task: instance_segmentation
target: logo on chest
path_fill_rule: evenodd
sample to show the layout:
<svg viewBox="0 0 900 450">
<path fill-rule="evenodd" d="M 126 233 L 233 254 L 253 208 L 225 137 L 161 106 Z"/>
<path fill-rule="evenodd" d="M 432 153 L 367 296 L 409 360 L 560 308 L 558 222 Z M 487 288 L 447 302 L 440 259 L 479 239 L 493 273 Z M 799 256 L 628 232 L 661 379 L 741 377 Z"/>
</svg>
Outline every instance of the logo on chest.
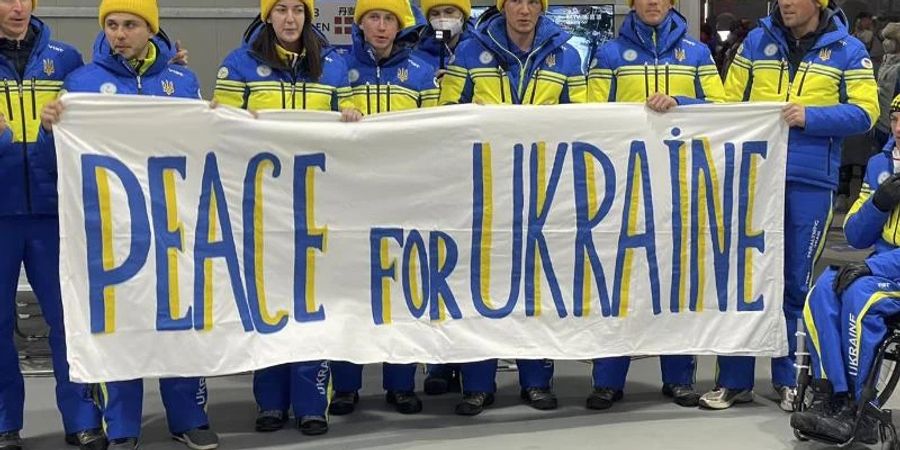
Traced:
<svg viewBox="0 0 900 450">
<path fill-rule="evenodd" d="M 479 60 L 481 63 L 486 65 L 491 63 L 493 60 L 493 56 L 490 52 L 486 51 L 483 51 L 479 56 Z"/>
<path fill-rule="evenodd" d="M 43 59 L 43 72 L 48 76 L 52 76 L 55 72 L 55 64 L 53 60 L 51 59 Z"/>
<path fill-rule="evenodd" d="M 272 70 L 269 66 L 265 65 L 259 65 L 256 71 L 258 76 L 263 77 L 267 77 L 271 75 L 272 74 Z"/>
<path fill-rule="evenodd" d="M 684 61 L 686 58 L 686 53 L 684 49 L 682 48 L 676 48 L 674 51 L 674 56 L 677 61 L 680 62 Z"/>
<path fill-rule="evenodd" d="M 556 54 L 550 54 L 545 60 L 545 64 L 547 68 L 552 68 L 556 66 L 556 62 L 557 62 L 556 58 Z"/>
<path fill-rule="evenodd" d="M 117 93 L 117 86 L 113 83 L 112 83 L 106 82 L 108 83 L 103 83 L 100 87 L 100 93 L 108 95 L 113 95 Z"/>
<path fill-rule="evenodd" d="M 770 43 L 764 48 L 764 52 L 765 56 L 770 57 L 774 56 L 778 52 L 778 48 L 776 44 L 772 43 Z"/>
<path fill-rule="evenodd" d="M 831 59 L 832 52 L 830 49 L 824 48 L 819 51 L 818 57 L 821 61 L 825 62 Z"/>
<path fill-rule="evenodd" d="M 163 80 L 161 81 L 162 89 L 163 91 L 166 95 L 171 96 L 175 93 L 175 86 L 173 82 L 169 80 Z"/>
<path fill-rule="evenodd" d="M 409 78 L 409 74 L 408 69 L 402 67 L 400 68 L 399 68 L 397 72 L 397 76 L 398 80 L 402 83 L 405 83 Z"/>
<path fill-rule="evenodd" d="M 632 62 L 636 60 L 638 55 L 636 51 L 632 49 L 629 49 L 624 52 L 622 56 L 625 61 Z"/>
</svg>

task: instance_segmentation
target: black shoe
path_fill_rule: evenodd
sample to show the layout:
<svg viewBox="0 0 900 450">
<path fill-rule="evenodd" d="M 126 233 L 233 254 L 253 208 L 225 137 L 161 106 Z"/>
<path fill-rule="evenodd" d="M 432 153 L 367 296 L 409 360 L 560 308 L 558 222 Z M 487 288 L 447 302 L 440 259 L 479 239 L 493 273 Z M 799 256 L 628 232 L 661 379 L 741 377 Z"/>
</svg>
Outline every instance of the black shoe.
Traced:
<svg viewBox="0 0 900 450">
<path fill-rule="evenodd" d="M 673 402 L 684 407 L 698 407 L 701 394 L 695 391 L 692 385 L 688 384 L 682 385 L 667 383 L 663 385 L 662 390 L 663 395 L 673 398 Z"/>
<path fill-rule="evenodd" d="M 477 392 L 464 393 L 463 401 L 456 405 L 455 412 L 457 415 L 470 416 L 478 415 L 483 411 L 485 407 L 489 406 L 494 403 L 495 398 L 493 393 Z"/>
<path fill-rule="evenodd" d="M 624 395 L 622 390 L 615 390 L 608 388 L 594 388 L 592 392 L 587 399 L 586 404 L 586 408 L 594 410 L 603 410 L 611 408 L 615 402 L 622 400 Z"/>
<path fill-rule="evenodd" d="M 388 391 L 386 394 L 386 401 L 388 404 L 395 405 L 396 411 L 402 414 L 415 414 L 421 412 L 423 408 L 422 402 L 413 391 Z"/>
<path fill-rule="evenodd" d="M 11 431 L 7 432 L 0 433 L 0 450 L 23 450 L 23 442 L 20 436 L 18 431 Z"/>
<path fill-rule="evenodd" d="M 424 381 L 424 391 L 426 395 L 434 396 L 448 393 L 449 389 L 450 379 L 443 376 L 429 374 Z"/>
<path fill-rule="evenodd" d="M 288 420 L 288 415 L 286 411 L 276 410 L 265 410 L 258 413 L 255 423 L 255 431 L 260 432 L 273 432 L 282 429 Z"/>
<path fill-rule="evenodd" d="M 520 397 L 530 406 L 538 410 L 552 410 L 558 408 L 558 402 L 556 397 L 550 388 L 527 388 L 520 391 Z"/>
<path fill-rule="evenodd" d="M 79 444 L 76 433 L 71 433 L 69 434 L 65 434 L 65 435 L 64 439 L 66 444 L 70 446 L 79 446 Z"/>
<path fill-rule="evenodd" d="M 433 372 L 429 372 L 424 382 L 424 391 L 426 395 L 442 395 L 451 392 L 460 392 L 460 382 L 457 369 L 445 369 L 443 370 L 436 370 Z"/>
<path fill-rule="evenodd" d="M 137 438 L 122 438 L 118 439 L 114 439 L 109 442 L 108 450 L 134 450 L 138 449 L 139 445 Z"/>
<path fill-rule="evenodd" d="M 328 432 L 328 422 L 323 416 L 303 416 L 298 422 L 298 428 L 301 433 L 308 436 L 313 436 L 322 435 Z"/>
<path fill-rule="evenodd" d="M 852 435 L 856 416 L 856 407 L 852 403 L 844 401 L 838 411 L 830 414 L 811 410 L 792 413 L 790 421 L 792 428 L 806 435 L 838 444 L 848 441 Z"/>
<path fill-rule="evenodd" d="M 101 429 L 91 429 L 89 430 L 84 430 L 73 434 L 76 443 L 73 445 L 78 445 L 80 450 L 106 450 L 109 444 L 105 435 Z M 69 434 L 66 437 L 66 442 L 69 443 Z"/>
<path fill-rule="evenodd" d="M 337 416 L 351 414 L 355 409 L 355 405 L 359 400 L 358 392 L 336 392 L 333 397 L 329 409 L 329 414 Z"/>
</svg>

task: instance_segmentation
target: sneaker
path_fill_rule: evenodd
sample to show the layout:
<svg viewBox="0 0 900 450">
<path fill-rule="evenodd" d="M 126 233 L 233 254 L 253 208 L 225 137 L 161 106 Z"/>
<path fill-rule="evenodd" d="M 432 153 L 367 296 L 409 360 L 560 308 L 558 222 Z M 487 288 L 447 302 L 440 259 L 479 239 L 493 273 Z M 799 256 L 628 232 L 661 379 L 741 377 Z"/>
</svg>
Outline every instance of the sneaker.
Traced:
<svg viewBox="0 0 900 450">
<path fill-rule="evenodd" d="M 134 450 L 138 449 L 139 445 L 137 438 L 121 438 L 110 440 L 107 450 Z"/>
<path fill-rule="evenodd" d="M 23 450 L 23 442 L 20 436 L 18 431 L 10 431 L 6 432 L 0 433 L 0 450 Z"/>
<path fill-rule="evenodd" d="M 469 392 L 464 394 L 462 402 L 456 405 L 455 412 L 457 415 L 470 416 L 478 415 L 483 411 L 485 407 L 489 406 L 494 403 L 495 398 L 493 393 L 477 392 Z"/>
<path fill-rule="evenodd" d="M 396 411 L 402 414 L 415 414 L 421 412 L 423 408 L 422 402 L 413 391 L 388 391 L 386 394 L 386 401 L 387 403 L 395 406 Z"/>
<path fill-rule="evenodd" d="M 550 388 L 525 388 L 520 391 L 520 397 L 530 406 L 538 410 L 552 410 L 558 408 L 558 402 L 555 395 Z"/>
<path fill-rule="evenodd" d="M 355 410 L 355 406 L 359 400 L 358 392 L 336 392 L 333 397 L 329 406 L 329 414 L 338 416 L 350 414 Z"/>
<path fill-rule="evenodd" d="M 665 383 L 662 388 L 662 392 L 664 396 L 672 398 L 674 403 L 684 407 L 695 407 L 699 405 L 700 394 L 694 390 L 693 386 L 689 384 L 673 384 Z"/>
<path fill-rule="evenodd" d="M 779 396 L 779 400 L 778 405 L 783 411 L 788 412 L 794 412 L 794 404 L 797 392 L 796 387 L 784 386 L 777 386 L 777 385 L 773 387 Z"/>
<path fill-rule="evenodd" d="M 286 411 L 276 410 L 265 410 L 258 413 L 255 424 L 255 431 L 260 432 L 270 432 L 277 431 L 283 428 L 288 419 L 288 415 Z"/>
<path fill-rule="evenodd" d="M 218 448 L 219 442 L 218 435 L 207 427 L 202 427 L 200 428 L 196 428 L 180 434 L 172 435 L 173 439 L 184 444 L 189 448 L 193 450 L 212 450 Z"/>
<path fill-rule="evenodd" d="M 748 403 L 753 401 L 753 394 L 752 389 L 743 389 L 741 390 L 718 387 L 713 390 L 702 395 L 699 400 L 699 405 L 701 408 L 718 410 L 727 409 L 735 404 L 744 403 Z"/>
<path fill-rule="evenodd" d="M 326 418 L 322 416 L 303 416 L 298 422 L 298 428 L 301 433 L 308 436 L 324 435 L 328 430 L 328 423 Z"/>
<path fill-rule="evenodd" d="M 594 410 L 603 410 L 611 408 L 615 402 L 622 400 L 624 395 L 622 390 L 615 390 L 608 388 L 594 388 L 592 392 L 587 399 L 586 404 L 586 408 Z"/>
<path fill-rule="evenodd" d="M 106 450 L 109 444 L 105 435 L 101 429 L 92 429 L 88 430 L 84 430 L 71 435 L 75 438 L 75 445 L 78 445 L 80 450 Z M 67 444 L 69 441 L 69 434 L 66 438 Z"/>
</svg>

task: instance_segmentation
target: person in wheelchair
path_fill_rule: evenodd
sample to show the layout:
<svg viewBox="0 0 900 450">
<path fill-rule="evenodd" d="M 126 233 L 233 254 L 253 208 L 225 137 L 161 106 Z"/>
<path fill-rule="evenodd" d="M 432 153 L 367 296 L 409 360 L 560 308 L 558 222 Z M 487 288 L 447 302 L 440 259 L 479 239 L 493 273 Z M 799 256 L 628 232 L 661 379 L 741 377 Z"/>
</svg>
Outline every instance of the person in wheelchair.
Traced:
<svg viewBox="0 0 900 450">
<path fill-rule="evenodd" d="M 840 443 L 854 438 L 868 444 L 877 442 L 876 421 L 864 414 L 857 429 L 855 425 L 865 385 L 871 371 L 879 369 L 874 364 L 881 344 L 892 330 L 891 325 L 900 319 L 900 206 L 900 94 L 892 100 L 890 113 L 892 136 L 882 152 L 869 159 L 866 173 L 859 197 L 847 215 L 844 230 L 848 243 L 853 247 L 863 249 L 874 246 L 874 252 L 863 261 L 829 268 L 819 277 L 807 298 L 803 313 L 811 359 L 813 400 L 810 409 L 791 415 L 791 426 L 802 434 L 816 439 Z"/>
</svg>

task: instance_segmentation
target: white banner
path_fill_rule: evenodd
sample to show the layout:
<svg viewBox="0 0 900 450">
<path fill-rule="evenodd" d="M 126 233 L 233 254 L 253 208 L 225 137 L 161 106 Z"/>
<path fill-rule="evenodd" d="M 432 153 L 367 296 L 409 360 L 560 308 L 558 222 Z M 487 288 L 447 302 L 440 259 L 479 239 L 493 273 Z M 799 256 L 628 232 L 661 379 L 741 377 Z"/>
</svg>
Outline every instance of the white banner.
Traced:
<svg viewBox="0 0 900 450">
<path fill-rule="evenodd" d="M 66 95 L 64 120 L 55 130 L 59 171 L 62 285 L 69 360 L 73 379 L 90 382 L 164 376 L 218 375 L 257 369 L 292 361 L 323 359 L 369 362 L 462 362 L 498 357 L 573 359 L 640 354 L 732 354 L 780 356 L 788 351 L 781 305 L 783 284 L 783 214 L 787 131 L 776 104 L 693 106 L 662 115 L 628 104 L 494 107 L 471 105 L 386 114 L 354 124 L 340 123 L 334 113 L 276 112 L 254 119 L 245 112 L 194 101 L 114 96 Z"/>
</svg>

